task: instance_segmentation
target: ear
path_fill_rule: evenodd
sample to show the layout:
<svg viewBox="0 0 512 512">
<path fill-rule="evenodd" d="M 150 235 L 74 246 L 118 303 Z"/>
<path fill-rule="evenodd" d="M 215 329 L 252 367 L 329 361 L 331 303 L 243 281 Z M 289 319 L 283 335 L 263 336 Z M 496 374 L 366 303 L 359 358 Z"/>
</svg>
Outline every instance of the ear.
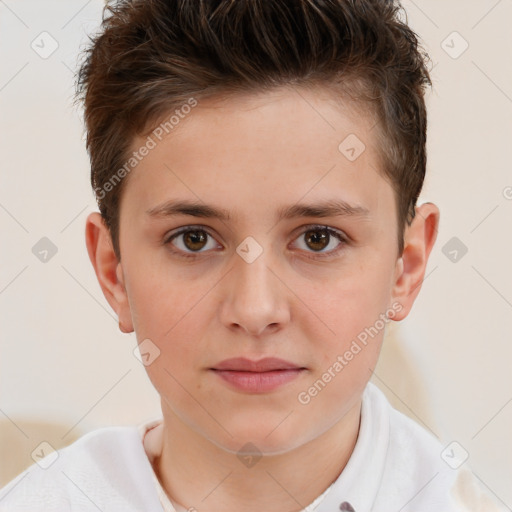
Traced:
<svg viewBox="0 0 512 512">
<path fill-rule="evenodd" d="M 86 244 L 90 260 L 93 266 L 99 283 L 105 297 L 112 308 L 116 313 L 118 317 L 120 330 L 125 333 L 133 332 L 133 326 L 121 262 L 117 259 L 113 247 L 110 233 L 99 212 L 93 212 L 87 217 L 86 224 Z"/>
<path fill-rule="evenodd" d="M 404 237 L 404 250 L 401 257 L 397 261 L 392 296 L 394 302 L 398 302 L 402 305 L 402 309 L 394 315 L 393 320 L 398 321 L 407 317 L 420 290 L 424 277 L 429 256 L 437 237 L 440 214 L 439 209 L 432 203 L 426 203 L 416 207 L 416 214 L 410 226 L 407 227 Z"/>
</svg>

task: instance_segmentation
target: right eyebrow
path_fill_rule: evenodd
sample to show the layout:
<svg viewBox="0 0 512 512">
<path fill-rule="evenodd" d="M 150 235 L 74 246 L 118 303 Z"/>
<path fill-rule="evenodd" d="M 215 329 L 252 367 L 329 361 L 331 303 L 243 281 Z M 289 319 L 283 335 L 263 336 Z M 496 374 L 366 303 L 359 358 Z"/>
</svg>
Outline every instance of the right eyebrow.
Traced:
<svg viewBox="0 0 512 512">
<path fill-rule="evenodd" d="M 231 218 L 230 214 L 227 210 L 197 202 L 189 201 L 176 201 L 170 200 L 147 210 L 146 213 L 153 217 L 170 217 L 180 215 L 186 215 L 205 218 L 214 218 L 225 221 L 229 220 Z"/>
</svg>

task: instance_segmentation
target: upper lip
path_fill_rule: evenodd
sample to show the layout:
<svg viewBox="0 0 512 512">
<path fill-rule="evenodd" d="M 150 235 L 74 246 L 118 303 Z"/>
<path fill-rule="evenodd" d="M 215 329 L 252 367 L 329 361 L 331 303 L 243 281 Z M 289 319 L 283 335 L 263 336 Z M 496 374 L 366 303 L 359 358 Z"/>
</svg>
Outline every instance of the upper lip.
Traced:
<svg viewBox="0 0 512 512">
<path fill-rule="evenodd" d="M 241 357 L 224 360 L 212 368 L 214 370 L 227 370 L 238 371 L 263 372 L 276 370 L 299 369 L 304 367 L 282 359 L 270 357 L 265 358 L 255 361 Z"/>
</svg>

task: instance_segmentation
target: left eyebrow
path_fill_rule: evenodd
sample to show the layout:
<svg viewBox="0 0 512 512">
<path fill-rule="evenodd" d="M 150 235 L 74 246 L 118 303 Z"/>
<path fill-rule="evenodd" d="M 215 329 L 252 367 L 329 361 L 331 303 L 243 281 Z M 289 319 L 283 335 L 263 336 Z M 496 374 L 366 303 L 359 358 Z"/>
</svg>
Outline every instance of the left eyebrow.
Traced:
<svg viewBox="0 0 512 512">
<path fill-rule="evenodd" d="M 278 210 L 277 215 L 277 220 L 288 219 L 299 217 L 315 217 L 320 218 L 325 217 L 348 216 L 365 218 L 370 216 L 370 212 L 367 208 L 360 205 L 352 205 L 341 199 L 335 199 L 327 201 L 313 204 L 297 204 L 284 208 Z"/>
<path fill-rule="evenodd" d="M 352 205 L 341 199 L 334 199 L 318 203 L 306 204 L 297 204 L 278 209 L 276 216 L 276 221 L 301 217 L 313 217 L 318 218 L 342 216 L 348 216 L 365 218 L 370 216 L 370 212 L 367 208 L 360 205 Z M 176 201 L 170 200 L 147 210 L 145 213 L 153 217 L 170 217 L 180 215 L 186 215 L 203 218 L 215 218 L 226 222 L 232 218 L 231 213 L 227 210 L 215 206 L 193 201 Z"/>
</svg>

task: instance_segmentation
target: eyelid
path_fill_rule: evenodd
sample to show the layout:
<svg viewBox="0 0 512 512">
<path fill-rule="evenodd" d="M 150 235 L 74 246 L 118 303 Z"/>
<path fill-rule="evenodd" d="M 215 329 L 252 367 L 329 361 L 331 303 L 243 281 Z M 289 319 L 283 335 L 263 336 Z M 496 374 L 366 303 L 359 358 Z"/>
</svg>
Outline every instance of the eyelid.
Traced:
<svg viewBox="0 0 512 512">
<path fill-rule="evenodd" d="M 169 242 L 172 239 L 183 233 L 196 230 L 199 231 L 205 231 L 209 235 L 213 237 L 208 228 L 204 226 L 200 225 L 187 225 L 175 229 L 168 233 L 164 234 L 164 244 Z"/>
<path fill-rule="evenodd" d="M 299 234 L 302 234 L 310 230 L 314 230 L 315 229 L 328 231 L 331 234 L 337 235 L 344 240 L 348 242 L 349 238 L 344 232 L 336 228 L 323 224 L 309 224 L 307 225 L 300 226 L 299 230 Z"/>
</svg>

